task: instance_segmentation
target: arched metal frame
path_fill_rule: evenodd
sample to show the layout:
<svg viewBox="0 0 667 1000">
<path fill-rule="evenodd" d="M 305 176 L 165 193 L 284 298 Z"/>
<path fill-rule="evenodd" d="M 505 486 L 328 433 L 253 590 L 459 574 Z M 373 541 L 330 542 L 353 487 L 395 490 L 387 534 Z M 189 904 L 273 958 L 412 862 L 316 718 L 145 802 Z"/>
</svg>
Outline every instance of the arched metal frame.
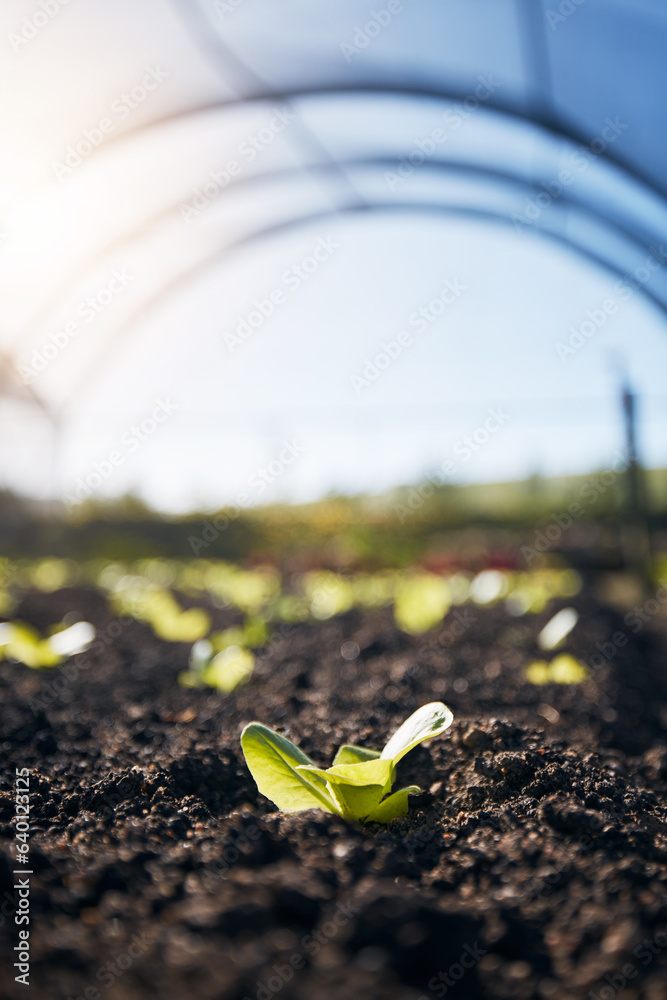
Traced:
<svg viewBox="0 0 667 1000">
<path fill-rule="evenodd" d="M 437 215 L 449 217 L 471 218 L 506 226 L 513 225 L 506 215 L 485 210 L 466 207 L 451 207 L 428 201 L 421 203 L 377 203 L 367 206 L 354 205 L 338 207 L 292 219 L 263 229 L 217 251 L 171 282 L 169 289 L 170 295 L 196 280 L 209 269 L 217 266 L 235 251 L 253 243 L 275 235 L 288 232 L 331 217 L 375 212 Z M 534 232 L 533 237 L 547 239 L 576 252 L 615 277 L 623 277 L 626 273 L 588 250 L 584 251 L 574 242 L 559 234 L 542 230 Z M 140 306 L 124 326 L 123 335 L 127 336 L 134 324 L 144 317 L 164 300 L 164 292 L 160 291 Z M 84 370 L 78 384 L 82 384 L 91 377 L 94 367 L 117 348 L 117 340 L 102 347 L 93 365 Z M 667 316 L 667 306 L 646 287 L 641 292 L 650 301 L 659 308 L 662 314 Z"/>
<path fill-rule="evenodd" d="M 247 243 L 298 227 L 331 215 L 363 212 L 394 211 L 468 217 L 502 224 L 511 222 L 506 215 L 468 206 L 444 206 L 434 201 L 396 202 L 367 202 L 358 195 L 347 172 L 349 168 L 373 166 L 389 170 L 399 168 L 401 157 L 370 157 L 334 159 L 325 153 L 326 162 L 268 171 L 253 177 L 235 178 L 225 190 L 223 196 L 243 185 L 259 184 L 282 175 L 288 176 L 304 169 L 309 172 L 336 174 L 344 179 L 352 194 L 347 203 L 327 212 L 317 213 L 266 227 L 218 251 L 188 270 L 138 308 L 124 327 L 128 330 L 166 295 L 170 295 L 229 254 Z M 261 85 L 243 96 L 220 99 L 170 114 L 116 136 L 110 136 L 104 147 L 93 155 L 102 155 L 104 149 L 130 142 L 136 138 L 193 118 L 255 103 L 293 102 L 300 99 L 327 96 L 353 97 L 360 94 L 399 98 L 408 97 L 450 102 L 463 101 L 471 95 L 463 90 L 438 88 L 410 82 L 375 81 L 335 83 L 276 89 Z M 484 113 L 500 115 L 541 131 L 543 138 L 585 147 L 589 140 L 576 130 L 555 123 L 549 114 L 532 109 L 531 114 L 512 107 L 499 100 L 490 99 L 484 103 Z M 537 183 L 529 183 L 508 171 L 460 161 L 454 164 L 442 159 L 431 159 L 424 169 L 486 177 L 513 185 L 533 194 L 541 193 Z M 567 188 L 560 199 L 563 209 L 571 208 L 585 212 L 636 246 L 650 251 L 649 244 L 614 219 L 593 209 Z M 530 233 L 566 246 L 617 277 L 624 277 L 628 272 L 576 241 L 536 224 Z M 617 168 L 627 182 L 640 186 L 667 205 L 665 195 L 650 178 L 644 176 L 608 147 L 598 155 L 600 160 Z M 138 234 L 132 230 L 104 246 L 90 263 L 91 267 L 106 254 L 134 240 Z M 664 299 L 647 287 L 639 288 L 641 294 L 667 314 L 667 294 Z M 154 225 L 171 217 L 181 205 L 180 200 L 140 225 Z M 39 328 L 55 307 L 52 301 L 47 303 L 30 325 L 32 329 Z M 318 151 L 322 153 L 322 146 L 309 128 L 304 126 Z M 96 364 L 85 369 L 81 381 L 89 378 Z M 106 344 L 103 353 L 117 346 L 117 338 L 112 345 Z"/>
<path fill-rule="evenodd" d="M 159 290 L 138 306 L 112 339 L 107 338 L 91 364 L 85 367 L 77 386 L 89 380 L 100 362 L 117 350 L 120 343 L 141 319 L 171 296 L 247 245 L 336 216 L 395 213 L 472 219 L 500 226 L 513 225 L 510 214 L 469 204 L 448 205 L 426 197 L 409 201 L 366 199 L 356 190 L 349 172 L 359 168 L 394 170 L 402 163 L 402 156 L 362 156 L 340 159 L 330 154 L 310 126 L 300 119 L 298 132 L 318 162 L 305 162 L 294 167 L 269 170 L 255 176 L 235 178 L 223 193 L 223 198 L 241 186 L 262 184 L 304 171 L 341 180 L 346 202 L 331 209 L 314 212 L 266 225 L 214 251 L 170 280 L 168 287 Z M 302 100 L 332 97 L 352 99 L 358 95 L 455 103 L 471 98 L 469 89 L 441 87 L 387 77 L 371 81 L 351 80 L 285 88 L 270 87 L 237 57 L 211 27 L 196 0 L 173 0 L 174 5 L 188 18 L 216 67 L 229 69 L 245 78 L 245 93 L 208 102 L 167 115 L 109 138 L 101 149 L 93 151 L 95 156 L 160 130 L 203 116 L 254 104 L 294 103 Z M 483 112 L 538 130 L 543 140 L 587 148 L 591 138 L 554 115 L 546 39 L 532 0 L 516 0 L 528 74 L 533 83 L 525 111 L 494 95 L 484 101 Z M 434 173 L 487 179 L 533 196 L 542 193 L 537 181 L 507 170 L 459 159 L 455 162 L 433 157 L 421 169 Z M 649 234 L 644 226 L 633 228 L 592 206 L 574 191 L 565 189 L 559 199 L 559 214 L 573 210 L 609 228 L 630 247 L 650 251 Z M 616 277 L 625 278 L 629 270 L 564 233 L 552 231 L 538 220 L 528 231 L 529 235 L 563 246 Z M 667 209 L 667 193 L 608 145 L 598 159 L 620 172 L 625 182 L 658 199 Z M 106 244 L 86 264 L 84 273 L 91 272 L 106 255 L 135 242 L 147 225 L 152 226 L 170 220 L 183 204 L 179 200 Z M 19 397 L 40 409 L 52 425 L 55 439 L 67 404 L 55 405 L 44 400 L 33 387 L 23 387 Z M 41 329 L 61 303 L 71 303 L 71 291 L 48 300 L 20 334 L 21 338 Z M 639 295 L 667 314 L 667 288 L 660 294 L 646 285 L 637 289 Z M 2 358 L 7 373 L 17 370 L 9 353 Z M 8 396 L 17 395 L 10 376 L 3 388 Z M 74 281 L 81 283 L 82 275 L 79 270 Z"/>
</svg>

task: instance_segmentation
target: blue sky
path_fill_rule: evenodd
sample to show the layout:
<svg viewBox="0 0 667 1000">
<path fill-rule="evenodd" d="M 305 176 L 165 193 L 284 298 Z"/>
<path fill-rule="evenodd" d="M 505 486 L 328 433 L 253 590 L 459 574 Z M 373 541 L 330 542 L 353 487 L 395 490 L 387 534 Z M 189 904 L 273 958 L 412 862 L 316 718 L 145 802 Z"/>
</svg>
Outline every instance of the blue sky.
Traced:
<svg viewBox="0 0 667 1000">
<path fill-rule="evenodd" d="M 605 268 L 537 233 L 533 223 L 518 227 L 460 214 L 463 208 L 526 218 L 531 183 L 551 181 L 572 161 L 572 147 L 482 104 L 463 116 L 458 102 L 362 96 L 255 103 L 146 130 L 151 121 L 239 90 L 238 72 L 205 56 L 170 3 L 92 2 L 65 8 L 3 63 L 0 83 L 14 95 L 0 111 L 7 152 L 0 169 L 0 288 L 5 306 L 1 338 L 34 391 L 59 418 L 55 461 L 50 423 L 22 402 L 0 401 L 3 419 L 13 430 L 0 447 L 3 484 L 39 496 L 70 496 L 82 481 L 99 497 L 134 491 L 165 511 L 217 506 L 249 492 L 251 502 L 313 499 L 329 491 L 379 491 L 453 467 L 452 481 L 477 482 L 582 472 L 607 465 L 623 442 L 618 400 L 620 370 L 625 371 L 640 399 L 640 447 L 648 466 L 667 466 L 666 317 L 639 289 L 629 296 Z M 465 3 L 444 7 L 422 0 L 347 65 L 339 45 L 355 33 L 363 6 L 346 2 L 328 8 L 337 25 L 325 34 L 309 8 L 293 3 L 291 22 L 269 5 L 260 23 L 247 2 L 224 25 L 224 40 L 277 86 L 338 74 L 345 80 L 399 79 L 409 70 L 472 95 L 482 77 L 506 105 L 525 104 L 526 73 L 512 3 L 482 4 L 491 19 L 480 32 Z M 557 102 L 577 111 L 577 126 L 593 143 L 609 120 L 619 123 L 613 154 L 639 157 L 652 177 L 663 140 L 655 91 L 628 93 L 626 75 L 637 82 L 636 42 L 648 61 L 654 52 L 650 5 L 639 7 L 630 52 L 619 54 L 618 73 L 601 86 L 602 49 L 596 50 L 598 0 L 589 0 L 550 40 Z M 659 240 L 667 231 L 666 201 L 594 156 L 577 170 L 568 195 Z M 540 210 L 539 225 L 624 261 L 629 272 L 643 267 L 648 251 L 623 241 L 559 196 Z M 301 164 L 327 157 L 408 156 L 437 129 L 437 151 L 396 185 L 381 165 L 309 173 Z M 105 136 L 69 173 L 54 169 L 93 129 Z M 403 211 L 336 213 L 354 199 L 403 203 Z M 641 272 L 643 290 L 666 296 L 665 261 Z M 312 212 L 317 219 L 235 247 L 259 227 L 279 225 Z M 443 49 L 424 50 L 436 26 L 447 30 Z M 465 164 L 513 173 L 517 181 L 492 179 Z M 15 11 L 2 12 L 4 34 L 16 30 Z M 572 61 L 588 36 L 590 59 Z M 616 46 L 617 28 L 608 27 L 605 45 Z M 426 199 L 442 208 L 429 214 L 418 206 Z M 456 170 L 436 170 L 440 158 Z"/>
<path fill-rule="evenodd" d="M 73 455 L 103 456 L 118 438 L 118 432 L 165 392 L 179 405 L 172 418 L 114 478 L 114 488 L 140 488 L 153 504 L 182 507 L 195 500 L 210 505 L 215 496 L 231 500 L 256 470 L 277 457 L 285 440 L 297 440 L 305 450 L 257 500 L 278 497 L 308 500 L 333 488 L 349 492 L 382 489 L 423 476 L 455 457 L 455 443 L 484 424 L 490 408 L 502 406 L 508 418 L 470 459 L 457 463 L 455 481 L 494 481 L 539 473 L 546 475 L 585 471 L 608 464 L 623 440 L 618 407 L 618 364 L 624 365 L 641 401 L 641 448 L 648 464 L 666 465 L 664 370 L 667 363 L 667 339 L 661 314 L 637 295 L 623 301 L 610 276 L 546 241 L 527 239 L 504 228 L 466 222 L 390 217 L 382 220 L 346 219 L 280 240 L 280 247 L 249 248 L 238 254 L 222 281 L 216 271 L 200 281 L 195 302 L 174 302 L 157 314 L 148 331 L 97 384 L 94 400 L 81 400 L 90 418 L 79 423 L 70 445 Z M 339 245 L 290 297 L 282 277 L 324 238 Z M 246 340 L 242 322 L 278 288 L 286 297 Z M 568 343 L 571 331 L 590 321 L 589 313 L 605 322 L 577 350 L 560 357 L 556 346 Z M 463 289 L 426 328 L 413 315 L 437 301 L 448 282 Z M 381 372 L 373 360 L 395 346 L 402 331 L 411 339 Z M 116 387 L 123 380 L 124 419 L 120 421 Z M 613 301 L 618 310 L 607 316 L 601 306 Z"/>
</svg>

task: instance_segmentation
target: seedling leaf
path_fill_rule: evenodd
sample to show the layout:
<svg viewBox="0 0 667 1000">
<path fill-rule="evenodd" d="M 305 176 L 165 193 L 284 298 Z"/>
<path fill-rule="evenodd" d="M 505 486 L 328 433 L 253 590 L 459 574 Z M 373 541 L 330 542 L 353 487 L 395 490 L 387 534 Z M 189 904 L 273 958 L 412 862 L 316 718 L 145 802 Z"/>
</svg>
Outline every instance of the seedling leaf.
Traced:
<svg viewBox="0 0 667 1000">
<path fill-rule="evenodd" d="M 55 633 L 47 640 L 49 648 L 55 655 L 64 657 L 78 654 L 88 649 L 95 639 L 96 632 L 94 626 L 84 621 L 79 621 L 69 627 Z"/>
<path fill-rule="evenodd" d="M 300 767 L 299 770 L 317 774 L 328 782 L 331 793 L 340 806 L 344 816 L 354 819 L 362 819 L 377 807 L 383 796 L 390 790 L 393 778 L 393 765 L 391 761 L 378 759 L 350 764 L 337 765 L 327 770 L 309 767 Z"/>
<path fill-rule="evenodd" d="M 348 744 L 344 744 L 339 749 L 334 759 L 333 764 L 335 766 L 339 764 L 351 764 L 379 758 L 380 756 L 380 751 L 376 751 L 368 748 Z"/>
<path fill-rule="evenodd" d="M 340 805 L 343 816 L 356 821 L 364 821 L 367 816 L 377 808 L 386 790 L 382 785 L 368 785 L 358 786 L 347 784 L 332 785 L 332 792 Z"/>
<path fill-rule="evenodd" d="M 330 781 L 341 784 L 360 786 L 368 783 L 377 784 L 388 789 L 393 778 L 393 761 L 383 760 L 380 756 L 376 759 L 349 764 L 337 764 L 326 771 Z"/>
<path fill-rule="evenodd" d="M 36 669 L 57 666 L 61 661 L 63 657 L 51 648 L 50 639 L 42 639 L 40 635 L 32 626 L 20 621 L 4 623 L 0 637 L 0 643 L 5 656 L 9 659 L 18 661 L 31 668 Z"/>
<path fill-rule="evenodd" d="M 189 658 L 189 670 L 196 674 L 200 675 L 209 664 L 213 657 L 213 647 L 210 641 L 206 639 L 199 639 L 193 644 Z"/>
<path fill-rule="evenodd" d="M 454 719 L 450 710 L 443 703 L 435 702 L 423 706 L 411 715 L 401 726 L 388 742 L 381 754 L 381 759 L 391 759 L 395 764 L 413 748 L 423 741 L 437 736 L 449 727 Z"/>
<path fill-rule="evenodd" d="M 204 683 L 216 688 L 224 693 L 231 693 L 248 680 L 253 672 L 255 660 L 254 655 L 249 651 L 236 646 L 231 646 L 215 656 L 202 672 L 201 677 Z"/>
<path fill-rule="evenodd" d="M 260 723 L 254 722 L 246 726 L 241 736 L 241 743 L 247 764 L 260 792 L 272 801 L 284 812 L 294 812 L 318 807 L 330 812 L 338 812 L 327 788 L 326 782 L 317 775 L 303 770 L 303 765 L 312 766 L 311 759 L 287 739 Z"/>
<path fill-rule="evenodd" d="M 409 793 L 417 793 L 422 790 L 417 786 L 407 786 L 393 793 L 383 800 L 371 813 L 366 816 L 366 821 L 370 822 L 387 823 L 396 818 L 407 815 L 408 809 L 408 797 Z"/>
</svg>

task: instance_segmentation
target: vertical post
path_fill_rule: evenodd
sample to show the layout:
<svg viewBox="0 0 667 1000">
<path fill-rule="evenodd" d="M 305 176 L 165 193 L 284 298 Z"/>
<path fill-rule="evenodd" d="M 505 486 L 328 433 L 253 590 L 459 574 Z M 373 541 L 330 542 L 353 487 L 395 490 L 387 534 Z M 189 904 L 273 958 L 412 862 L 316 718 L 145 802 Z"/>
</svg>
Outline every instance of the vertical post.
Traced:
<svg viewBox="0 0 667 1000">
<path fill-rule="evenodd" d="M 625 521 L 623 536 L 624 561 L 638 576 L 644 588 L 648 590 L 651 585 L 651 567 L 650 534 L 646 501 L 642 473 L 638 458 L 636 424 L 637 413 L 636 398 L 627 381 L 622 384 L 622 403 L 628 463 L 626 476 L 627 488 L 627 514 Z"/>
</svg>

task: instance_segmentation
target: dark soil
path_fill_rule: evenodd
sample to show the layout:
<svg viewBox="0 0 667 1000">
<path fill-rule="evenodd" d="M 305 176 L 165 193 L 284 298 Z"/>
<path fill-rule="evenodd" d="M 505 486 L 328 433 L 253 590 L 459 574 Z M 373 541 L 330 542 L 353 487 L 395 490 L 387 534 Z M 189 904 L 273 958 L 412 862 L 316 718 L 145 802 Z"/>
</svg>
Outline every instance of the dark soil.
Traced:
<svg viewBox="0 0 667 1000">
<path fill-rule="evenodd" d="M 522 668 L 538 654 L 535 636 L 559 604 L 539 616 L 511 619 L 502 608 L 453 610 L 435 635 L 416 640 L 397 632 L 389 612 L 347 614 L 323 623 L 298 625 L 277 634 L 261 655 L 251 683 L 235 695 L 178 687 L 177 676 L 187 662 L 187 646 L 163 643 L 137 622 L 117 624 L 100 592 L 67 589 L 53 595 L 29 594 L 15 615 L 42 628 L 73 610 L 96 623 L 103 644 L 56 670 L 37 672 L 12 663 L 0 663 L 2 779 L 0 795 L 0 996 L 9 997 L 163 1000 L 268 1000 L 275 995 L 302 1000 L 395 1000 L 503 998 L 507 1000 L 610 1000 L 624 987 L 623 1000 L 663 1000 L 667 995 L 667 702 L 664 640 L 649 624 L 635 636 L 622 618 L 585 597 L 574 600 L 581 617 L 566 649 L 586 661 L 620 631 L 628 639 L 583 685 L 534 687 L 525 681 Z M 457 720 L 447 734 L 410 754 L 401 765 L 400 782 L 420 784 L 408 817 L 387 827 L 357 828 L 318 810 L 285 817 L 259 795 L 239 752 L 239 732 L 253 718 L 279 729 L 325 766 L 343 741 L 380 747 L 405 716 L 429 700 L 446 700 Z M 15 766 L 31 769 L 31 986 L 14 983 L 14 957 L 12 784 Z M 340 653 L 343 642 L 357 643 L 360 655 L 348 662 Z M 217 627 L 233 621 L 231 612 L 218 611 Z"/>
</svg>

